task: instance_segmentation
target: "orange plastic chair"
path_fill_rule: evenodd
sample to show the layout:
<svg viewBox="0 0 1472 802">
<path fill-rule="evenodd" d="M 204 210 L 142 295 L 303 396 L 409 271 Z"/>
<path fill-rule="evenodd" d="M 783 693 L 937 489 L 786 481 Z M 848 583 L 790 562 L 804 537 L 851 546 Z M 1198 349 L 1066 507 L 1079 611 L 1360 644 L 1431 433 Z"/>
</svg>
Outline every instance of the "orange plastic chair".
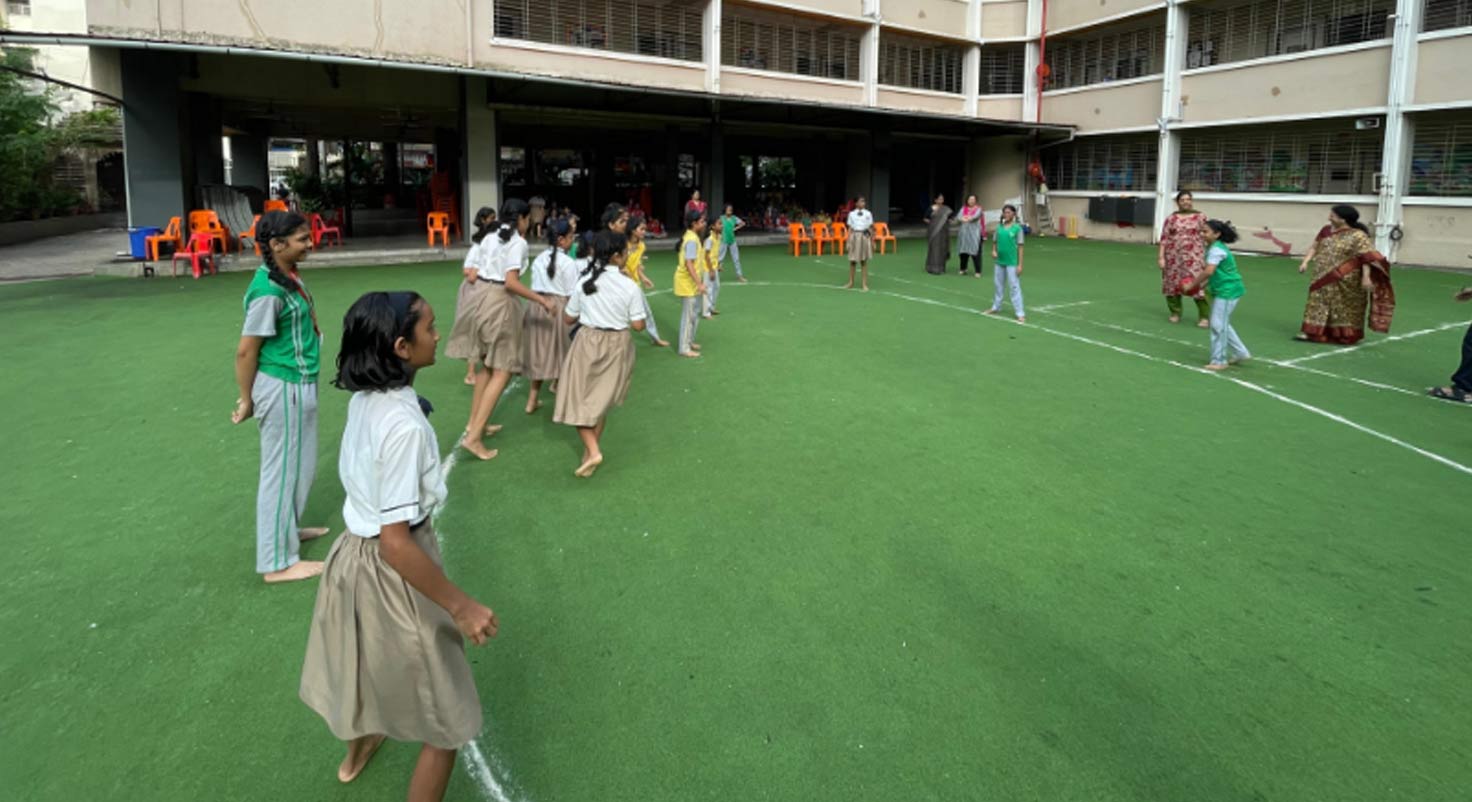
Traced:
<svg viewBox="0 0 1472 802">
<path fill-rule="evenodd" d="M 321 215 L 316 213 L 310 213 L 308 217 L 314 249 L 321 247 L 322 240 L 327 237 L 335 237 L 337 246 L 342 246 L 342 238 L 341 229 L 336 226 L 328 226 Z"/>
<path fill-rule="evenodd" d="M 163 242 L 172 242 L 176 251 L 183 248 L 183 242 L 181 230 L 182 224 L 182 217 L 171 217 L 164 232 L 160 234 L 147 236 L 145 240 L 146 251 L 150 261 L 159 261 L 159 244 Z"/>
<path fill-rule="evenodd" d="M 430 212 L 427 219 L 428 231 L 428 243 L 430 247 L 434 246 L 436 234 L 440 235 L 444 249 L 448 248 L 450 216 L 445 212 Z"/>
<path fill-rule="evenodd" d="M 253 246 L 254 252 L 257 256 L 261 256 L 261 249 L 260 244 L 257 240 L 256 230 L 262 215 L 255 215 L 251 227 L 237 236 L 240 243 L 242 250 L 246 240 L 250 240 Z"/>
<path fill-rule="evenodd" d="M 813 243 L 817 250 L 817 255 L 822 255 L 825 245 L 833 241 L 833 237 L 829 223 L 812 223 L 812 232 Z"/>
<path fill-rule="evenodd" d="M 197 280 L 202 276 L 201 260 L 208 260 L 209 268 L 212 273 L 218 274 L 214 253 L 215 236 L 207 231 L 198 231 L 191 235 L 188 248 L 177 250 L 173 255 L 171 262 L 171 276 L 177 277 L 177 262 L 181 259 L 188 259 L 191 263 L 193 277 Z"/>
<path fill-rule="evenodd" d="M 448 228 L 452 230 L 457 240 L 461 235 L 462 231 L 460 223 L 459 213 L 453 196 L 436 196 L 434 200 L 434 211 L 448 214 Z"/>
<path fill-rule="evenodd" d="M 834 244 L 834 255 L 846 254 L 850 233 L 845 223 L 837 222 L 831 223 L 832 233 L 832 241 Z"/>
<path fill-rule="evenodd" d="M 220 253 L 228 253 L 229 233 L 218 217 L 217 213 L 211 210 L 197 210 L 189 213 L 189 226 L 192 240 L 192 235 L 201 232 L 210 234 L 211 238 L 220 244 Z"/>
<path fill-rule="evenodd" d="M 800 255 L 801 248 L 804 243 L 808 244 L 811 251 L 813 240 L 801 223 L 790 223 L 788 227 L 789 229 L 789 242 L 792 248 L 793 256 L 796 257 Z"/>
<path fill-rule="evenodd" d="M 879 222 L 873 223 L 874 239 L 879 246 L 879 251 L 881 254 L 885 253 L 885 242 L 892 245 L 896 254 L 898 249 L 897 240 L 891 233 L 887 223 Z"/>
<path fill-rule="evenodd" d="M 265 200 L 263 212 L 268 213 L 273 211 L 288 212 L 289 210 L 288 204 L 285 201 L 277 199 Z"/>
</svg>

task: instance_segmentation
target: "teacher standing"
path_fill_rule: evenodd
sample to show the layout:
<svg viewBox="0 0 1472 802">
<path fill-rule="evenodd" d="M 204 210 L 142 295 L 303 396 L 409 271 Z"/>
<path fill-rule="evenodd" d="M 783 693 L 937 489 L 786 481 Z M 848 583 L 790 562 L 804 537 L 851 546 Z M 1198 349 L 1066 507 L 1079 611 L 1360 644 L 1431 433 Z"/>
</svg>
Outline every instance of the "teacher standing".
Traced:
<svg viewBox="0 0 1472 802">
<path fill-rule="evenodd" d="M 925 270 L 929 273 L 937 275 L 945 273 L 950 250 L 949 223 L 954 211 L 947 206 L 943 195 L 937 195 L 925 220 L 928 225 L 928 250 Z"/>
</svg>

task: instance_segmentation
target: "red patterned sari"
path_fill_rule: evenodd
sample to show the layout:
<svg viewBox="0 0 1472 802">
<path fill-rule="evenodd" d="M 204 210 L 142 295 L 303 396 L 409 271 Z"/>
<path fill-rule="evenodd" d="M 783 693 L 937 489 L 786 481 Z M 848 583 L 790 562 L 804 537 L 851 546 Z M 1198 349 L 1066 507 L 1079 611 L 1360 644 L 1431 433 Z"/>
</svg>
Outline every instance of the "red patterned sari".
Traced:
<svg viewBox="0 0 1472 802">
<path fill-rule="evenodd" d="M 1315 242 L 1315 275 L 1310 287 L 1301 330 L 1306 338 L 1314 342 L 1350 345 L 1363 340 L 1368 310 L 1369 327 L 1376 332 L 1388 333 L 1396 304 L 1387 259 L 1376 250 L 1370 236 L 1356 228 L 1348 227 L 1335 231 L 1326 225 L 1319 233 Z M 1367 291 L 1362 284 L 1362 269 L 1369 267 L 1373 287 Z"/>
</svg>

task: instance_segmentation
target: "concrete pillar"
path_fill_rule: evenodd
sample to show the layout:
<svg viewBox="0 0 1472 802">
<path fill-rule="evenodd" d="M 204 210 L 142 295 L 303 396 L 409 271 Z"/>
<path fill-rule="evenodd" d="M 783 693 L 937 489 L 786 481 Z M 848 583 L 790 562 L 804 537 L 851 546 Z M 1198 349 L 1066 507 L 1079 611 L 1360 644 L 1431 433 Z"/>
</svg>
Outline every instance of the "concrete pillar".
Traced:
<svg viewBox="0 0 1472 802">
<path fill-rule="evenodd" d="M 269 137 L 253 135 L 238 135 L 230 137 L 231 167 L 231 185 L 237 187 L 252 187 L 269 194 Z"/>
<path fill-rule="evenodd" d="M 171 54 L 125 49 L 120 52 L 125 152 L 124 168 L 129 226 L 165 226 L 171 217 L 185 215 L 191 202 L 185 183 L 181 155 L 184 151 L 185 116 L 181 93 L 177 91 L 178 74 L 177 59 Z"/>
<path fill-rule="evenodd" d="M 462 218 L 466 222 L 465 233 L 467 237 L 473 233 L 469 224 L 480 207 L 499 208 L 502 196 L 498 166 L 499 144 L 497 114 L 489 105 L 488 80 L 480 77 L 467 77 L 465 83 L 464 147 L 465 157 L 465 177 Z"/>
<path fill-rule="evenodd" d="M 726 166 L 724 136 L 721 124 L 711 123 L 709 135 L 710 147 L 706 200 L 709 210 L 709 214 L 712 219 L 721 213 L 721 207 L 726 201 Z"/>
<path fill-rule="evenodd" d="M 708 93 L 717 94 L 721 91 L 721 34 L 722 0 L 710 0 L 706 3 L 702 19 L 703 41 L 703 59 L 706 67 L 705 88 Z"/>
<path fill-rule="evenodd" d="M 1383 145 L 1381 178 L 1375 227 L 1377 249 L 1392 261 L 1396 261 L 1397 241 L 1390 237 L 1402 221 L 1402 203 L 1411 178 L 1411 151 L 1414 135 L 1414 122 L 1404 111 L 1405 104 L 1413 102 L 1418 50 L 1417 34 L 1420 30 L 1423 8 L 1422 0 L 1398 0 L 1394 22 L 1385 134 Z"/>
<path fill-rule="evenodd" d="M 979 109 L 980 77 L 980 67 L 981 55 L 980 46 L 973 44 L 967 48 L 964 58 L 963 69 L 962 91 L 965 99 L 965 116 L 970 117 L 976 117 Z"/>
<path fill-rule="evenodd" d="M 1155 201 L 1154 227 L 1150 239 L 1156 241 L 1167 217 L 1174 208 L 1174 197 L 1178 183 L 1181 134 L 1171 127 L 1180 121 L 1181 105 L 1181 73 L 1185 66 L 1189 13 L 1180 0 L 1171 0 L 1166 11 L 1166 34 L 1162 99 L 1158 123 L 1159 131 Z"/>
<path fill-rule="evenodd" d="M 680 127 L 673 125 L 667 125 L 665 129 L 665 172 L 666 176 L 663 200 L 664 220 L 671 233 L 683 231 L 683 215 L 684 199 L 679 175 Z"/>
<path fill-rule="evenodd" d="M 1040 122 L 1040 100 L 1039 95 L 1040 83 L 1037 71 L 1043 57 L 1038 39 L 1043 23 L 1041 0 L 1031 0 L 1028 4 L 1026 27 L 1026 34 L 1029 38 L 1025 50 L 1024 91 L 1022 120 L 1026 122 Z"/>
<path fill-rule="evenodd" d="M 320 180 L 322 176 L 321 161 L 321 144 L 319 140 L 315 139 L 309 139 L 305 141 L 306 149 L 306 170 L 308 175 L 316 177 Z"/>
<path fill-rule="evenodd" d="M 864 86 L 864 103 L 869 106 L 877 106 L 877 100 L 879 64 L 881 14 L 879 0 L 863 0 L 862 11 L 863 15 L 872 21 L 862 35 L 860 46 L 860 77 Z"/>
<path fill-rule="evenodd" d="M 386 193 L 391 194 L 395 197 L 396 202 L 402 186 L 402 176 L 400 166 L 400 147 L 398 142 L 383 142 L 381 152 L 383 163 L 384 184 Z"/>
<path fill-rule="evenodd" d="M 218 100 L 210 96 L 192 93 L 185 97 L 186 114 L 190 132 L 187 148 L 192 154 L 192 178 L 189 170 L 190 164 L 186 163 L 186 188 L 191 192 L 191 203 L 197 202 L 192 196 L 195 188 L 207 184 L 224 184 L 224 155 L 223 118 Z"/>
<path fill-rule="evenodd" d="M 873 145 L 872 136 L 866 133 L 849 135 L 846 144 L 846 176 L 845 191 L 848 200 L 861 195 L 868 197 L 872 194 Z"/>
<path fill-rule="evenodd" d="M 892 136 L 888 130 L 872 132 L 872 152 L 869 206 L 877 220 L 889 222 L 890 194 L 890 166 L 892 155 Z"/>
</svg>

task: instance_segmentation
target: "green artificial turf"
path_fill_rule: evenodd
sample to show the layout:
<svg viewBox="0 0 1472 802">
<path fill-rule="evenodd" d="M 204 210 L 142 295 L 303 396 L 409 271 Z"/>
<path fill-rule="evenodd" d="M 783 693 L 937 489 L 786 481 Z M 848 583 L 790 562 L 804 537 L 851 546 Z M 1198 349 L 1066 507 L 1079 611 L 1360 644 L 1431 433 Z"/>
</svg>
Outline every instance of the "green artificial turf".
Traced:
<svg viewBox="0 0 1472 802">
<path fill-rule="evenodd" d="M 504 397 L 495 462 L 459 459 L 438 526 L 450 575 L 499 614 L 501 637 L 471 653 L 488 727 L 478 746 L 513 800 L 1006 800 L 1144 802 L 1463 800 L 1472 784 L 1472 649 L 1465 500 L 1472 476 L 1472 410 L 1416 395 L 1455 369 L 1462 326 L 1300 363 L 1333 376 L 1258 361 L 1223 376 L 1204 375 L 1207 332 L 1167 322 L 1151 249 L 1117 244 L 1030 240 L 1024 277 L 1030 325 L 982 317 L 992 280 L 924 275 L 921 242 L 875 260 L 874 293 L 839 292 L 841 257 L 792 259 L 777 248 L 746 249 L 747 286 L 726 275 L 719 318 L 700 329 L 707 357 L 688 362 L 641 339 L 629 403 L 610 416 L 603 467 L 590 482 L 573 478 L 580 448 L 573 430 L 523 413 L 524 384 Z M 30 800 L 332 800 L 401 798 L 415 750 L 390 743 L 353 787 L 335 781 L 341 746 L 295 695 L 316 582 L 265 588 L 252 572 L 257 436 L 253 425 L 231 427 L 232 358 L 246 273 L 195 280 L 76 280 L 0 287 L 9 569 L 1 604 L 0 797 Z M 1248 292 L 1233 321 L 1257 357 L 1282 361 L 1323 352 L 1293 341 L 1307 283 L 1286 259 L 1241 258 Z M 328 375 L 346 306 L 368 289 L 416 289 L 430 297 L 448 334 L 459 269 L 442 264 L 308 271 L 325 332 Z M 1472 319 L 1450 296 L 1463 280 L 1447 273 L 1399 271 L 1396 335 Z M 342 526 L 336 456 L 348 396 L 323 382 L 319 471 L 307 519 Z M 445 360 L 419 377 L 445 451 L 463 426 L 469 400 L 461 363 Z M 462 760 L 448 798 L 482 799 L 473 766 Z M 666 337 L 674 339 L 679 307 L 667 293 L 653 300 Z M 649 272 L 668 287 L 674 256 L 658 253 Z M 305 545 L 308 559 L 326 556 L 328 539 Z"/>
</svg>

